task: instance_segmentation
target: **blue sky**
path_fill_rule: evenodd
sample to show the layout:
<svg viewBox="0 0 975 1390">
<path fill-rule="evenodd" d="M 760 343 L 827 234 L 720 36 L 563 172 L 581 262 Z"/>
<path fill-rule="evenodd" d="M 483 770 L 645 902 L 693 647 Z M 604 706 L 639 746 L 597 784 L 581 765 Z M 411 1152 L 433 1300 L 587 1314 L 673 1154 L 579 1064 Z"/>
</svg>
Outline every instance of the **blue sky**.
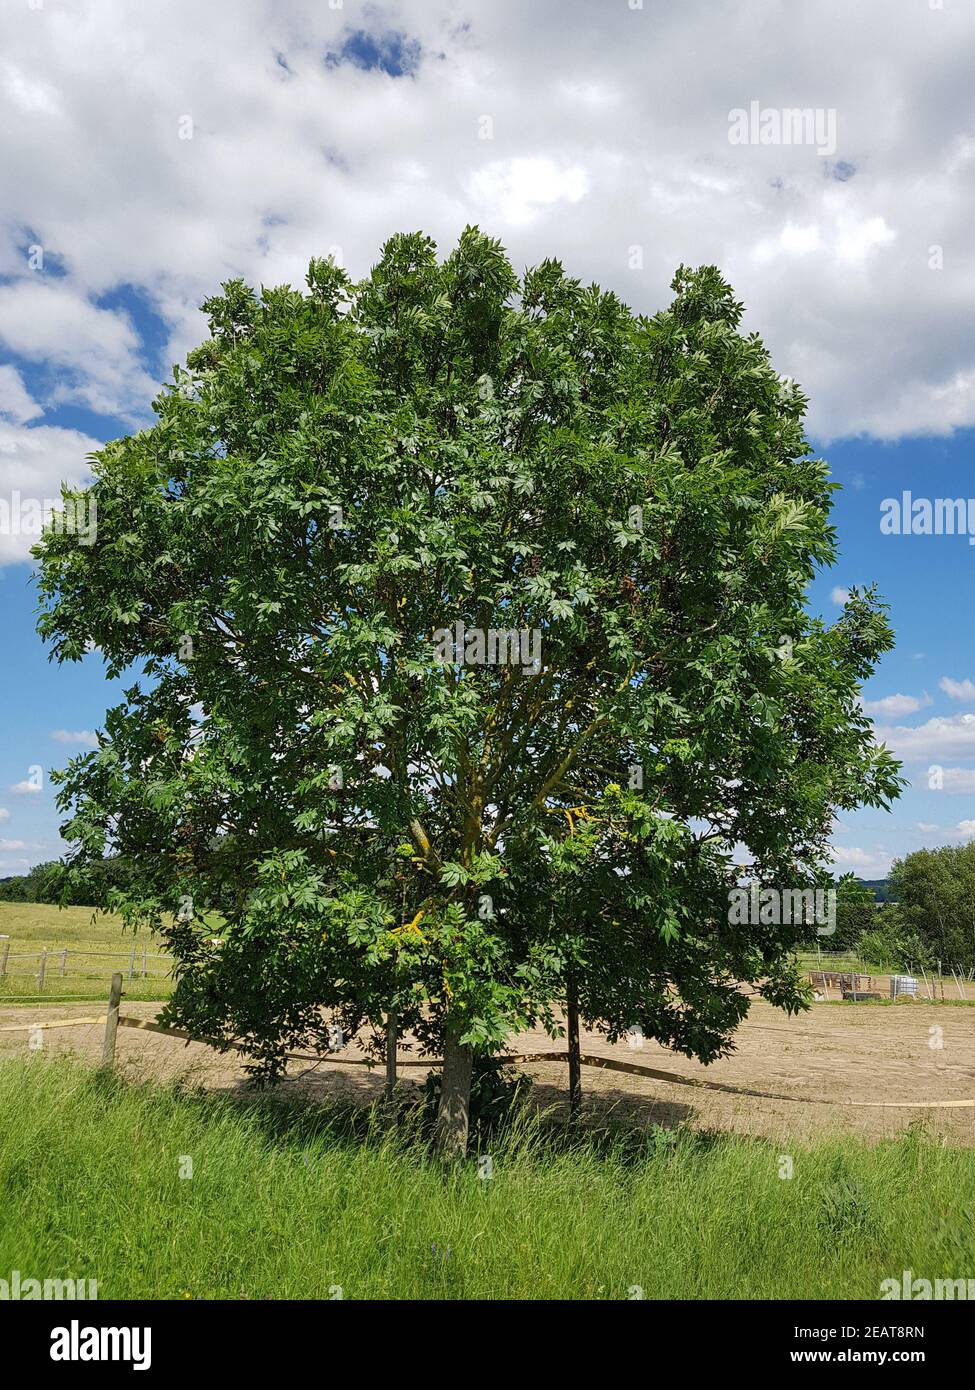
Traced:
<svg viewBox="0 0 975 1390">
<path fill-rule="evenodd" d="M 56 496 L 59 478 L 80 482 L 91 447 L 151 422 L 149 400 L 173 364 L 204 335 L 198 304 L 232 274 L 261 284 L 300 283 L 311 255 L 331 254 L 358 276 L 392 231 L 423 228 L 447 249 L 468 221 L 503 240 L 518 268 L 555 254 L 573 274 L 611 287 L 642 313 L 662 307 L 677 264 L 717 263 L 733 284 L 780 371 L 796 377 L 810 399 L 808 434 L 842 486 L 834 508 L 841 558 L 810 590 L 811 610 L 838 617 L 844 588 L 875 581 L 889 604 L 898 641 L 863 694 L 879 734 L 903 760 L 911 785 L 891 815 L 865 811 L 843 817 L 834 838 L 837 865 L 873 878 L 911 848 L 975 839 L 975 662 L 968 618 L 975 598 L 975 551 L 965 536 L 881 535 L 879 506 L 885 497 L 968 498 L 975 417 L 975 254 L 970 233 L 975 185 L 974 16 L 970 7 L 891 6 L 888 0 L 813 0 L 802 8 L 772 0 L 629 4 L 587 0 L 411 0 L 381 4 L 217 0 L 204 9 L 184 0 L 134 18 L 119 0 L 95 0 L 78 10 L 50 1 L 6 11 L 0 24 L 0 144 L 7 185 L 0 209 L 0 498 Z M 0 589 L 8 654 L 0 687 L 0 876 L 60 853 L 51 788 L 25 789 L 32 767 L 50 768 L 88 745 L 114 697 L 95 654 L 79 666 L 54 668 L 33 632 L 36 603 L 23 537 L 0 531 Z M 834 140 L 733 144 L 728 137 L 733 111 L 761 108 L 819 111 Z"/>
</svg>

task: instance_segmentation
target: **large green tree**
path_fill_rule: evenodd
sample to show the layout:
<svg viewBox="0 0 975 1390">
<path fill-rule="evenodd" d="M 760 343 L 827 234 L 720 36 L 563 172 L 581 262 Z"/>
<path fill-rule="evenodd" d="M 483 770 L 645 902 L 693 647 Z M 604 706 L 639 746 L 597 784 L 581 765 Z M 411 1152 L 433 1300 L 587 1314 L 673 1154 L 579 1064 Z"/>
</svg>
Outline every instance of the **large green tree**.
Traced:
<svg viewBox="0 0 975 1390">
<path fill-rule="evenodd" d="M 930 966 L 940 961 L 945 972 L 960 967 L 965 973 L 975 965 L 975 845 L 974 841 L 960 846 L 946 846 L 931 850 L 918 850 L 893 863 L 888 882 L 896 901 L 887 908 L 888 919 L 896 932 L 914 942 L 915 954 Z"/>
<path fill-rule="evenodd" d="M 802 600 L 815 568 L 834 558 L 828 473 L 802 439 L 803 394 L 774 371 L 759 337 L 739 332 L 742 309 L 715 268 L 677 271 L 670 307 L 648 320 L 548 260 L 518 279 L 499 245 L 470 227 L 442 264 L 424 235 L 393 236 L 368 278 L 355 285 L 330 262 L 312 261 L 305 291 L 230 283 L 205 306 L 211 332 L 156 400 L 156 426 L 103 447 L 93 461 L 98 540 L 87 547 L 62 528 L 39 546 L 42 632 L 61 661 L 97 645 L 111 674 L 133 673 L 124 703 L 108 713 L 98 749 L 73 761 L 59 789 L 79 864 L 110 849 L 138 871 L 114 905 L 165 932 L 180 967 L 169 1017 L 210 1042 L 242 1044 L 260 1074 L 276 1074 L 288 1047 L 327 1049 L 329 1021 L 374 1043 L 388 1016 L 445 1056 L 439 1134 L 445 1149 L 464 1148 L 472 1056 L 497 1049 L 510 1030 L 540 1020 L 557 1029 L 556 1008 L 571 987 L 584 1017 L 615 1036 L 629 1027 L 706 1061 L 724 1053 L 747 1006 L 743 980 L 789 1010 L 803 1003 L 789 950 L 806 928 L 729 922 L 728 894 L 742 870 L 784 889 L 820 880 L 834 812 L 897 795 L 896 764 L 873 744 L 857 691 L 892 636 L 873 593 L 855 591 L 832 627 L 808 617 Z"/>
<path fill-rule="evenodd" d="M 840 877 L 836 886 L 836 930 L 828 942 L 822 943 L 830 950 L 846 951 L 855 947 L 862 935 L 875 929 L 879 923 L 879 908 L 873 888 L 860 881 L 853 873 L 849 872 Z"/>
</svg>

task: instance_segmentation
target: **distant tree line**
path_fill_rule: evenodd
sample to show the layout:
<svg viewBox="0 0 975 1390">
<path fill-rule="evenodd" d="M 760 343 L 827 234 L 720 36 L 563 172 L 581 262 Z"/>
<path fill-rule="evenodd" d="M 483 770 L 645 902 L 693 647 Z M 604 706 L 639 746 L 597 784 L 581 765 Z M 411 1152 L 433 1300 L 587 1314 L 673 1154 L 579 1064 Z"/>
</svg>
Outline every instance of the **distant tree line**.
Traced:
<svg viewBox="0 0 975 1390">
<path fill-rule="evenodd" d="M 107 907 L 111 891 L 125 888 L 130 880 L 131 870 L 121 855 L 89 863 L 81 870 L 58 861 L 47 861 L 34 866 L 27 874 L 0 879 L 0 902 L 16 902 Z"/>
<path fill-rule="evenodd" d="M 895 862 L 883 887 L 883 897 L 877 890 L 882 884 L 859 881 L 851 873 L 840 879 L 837 888 L 837 921 L 835 934 L 827 941 L 820 937 L 820 944 L 832 951 L 854 951 L 866 961 L 888 969 L 909 972 L 937 970 L 939 961 L 945 970 L 961 968 L 965 973 L 975 966 L 975 842 L 964 845 L 916 851 Z"/>
</svg>

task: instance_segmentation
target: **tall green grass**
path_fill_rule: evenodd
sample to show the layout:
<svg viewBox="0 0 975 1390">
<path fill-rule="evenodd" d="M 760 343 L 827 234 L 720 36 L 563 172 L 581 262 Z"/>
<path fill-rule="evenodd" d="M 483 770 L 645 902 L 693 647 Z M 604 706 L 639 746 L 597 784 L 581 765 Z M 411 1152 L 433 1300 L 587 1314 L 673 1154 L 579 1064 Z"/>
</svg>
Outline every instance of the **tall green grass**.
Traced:
<svg viewBox="0 0 975 1390">
<path fill-rule="evenodd" d="M 96 1278 L 101 1298 L 330 1298 L 475 1299 L 599 1299 L 654 1298 L 877 1298 L 881 1280 L 911 1269 L 916 1277 L 975 1277 L 975 1152 L 945 1147 L 917 1131 L 873 1147 L 838 1140 L 807 1148 L 686 1132 L 590 1133 L 574 1140 L 525 1115 L 488 1145 L 491 1177 L 480 1177 L 478 1159 L 448 1170 L 431 1159 L 414 1121 L 390 1134 L 378 1113 L 229 1099 L 117 1082 L 65 1059 L 37 1057 L 0 1065 L 0 1277 Z M 178 1176 L 184 1158 L 192 1158 L 193 1178 Z"/>
</svg>

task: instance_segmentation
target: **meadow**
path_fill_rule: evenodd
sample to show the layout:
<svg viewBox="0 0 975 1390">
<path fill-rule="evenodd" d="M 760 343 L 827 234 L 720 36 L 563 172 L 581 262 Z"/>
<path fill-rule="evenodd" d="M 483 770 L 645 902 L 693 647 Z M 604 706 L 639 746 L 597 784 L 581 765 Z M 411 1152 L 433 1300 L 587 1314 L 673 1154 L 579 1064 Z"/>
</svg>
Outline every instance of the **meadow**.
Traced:
<svg viewBox="0 0 975 1390">
<path fill-rule="evenodd" d="M 96 1278 L 100 1298 L 695 1299 L 878 1299 L 882 1281 L 912 1270 L 916 1278 L 964 1277 L 975 1268 L 975 1151 L 945 1146 L 918 1127 L 872 1146 L 851 1138 L 791 1145 L 685 1129 L 587 1129 L 575 1134 L 524 1110 L 464 1163 L 445 1168 L 430 1157 L 417 1108 L 390 1129 L 380 1108 L 197 1094 L 183 1088 L 120 1081 L 64 1057 L 36 1056 L 0 1063 L 0 1276 L 19 1269 L 22 1278 Z"/>
<path fill-rule="evenodd" d="M 168 976 L 168 960 L 158 958 L 163 949 L 157 938 L 144 931 L 135 933 L 125 928 L 121 918 L 113 914 L 97 914 L 90 907 L 59 907 L 50 904 L 0 902 L 0 953 L 8 946 L 7 970 L 0 980 L 0 1003 L 47 1003 L 59 1000 L 105 1000 L 113 971 L 121 971 L 126 980 L 126 995 L 130 1000 L 163 1001 L 171 995 L 174 983 Z M 38 952 L 44 947 L 51 953 L 47 961 L 43 991 L 37 991 Z M 61 975 L 62 962 L 55 953 L 68 949 L 65 974 Z M 131 981 L 128 977 L 133 949 L 136 953 L 135 972 Z M 147 953 L 147 977 L 141 976 L 143 951 Z M 81 952 L 99 952 L 85 957 Z"/>
</svg>

